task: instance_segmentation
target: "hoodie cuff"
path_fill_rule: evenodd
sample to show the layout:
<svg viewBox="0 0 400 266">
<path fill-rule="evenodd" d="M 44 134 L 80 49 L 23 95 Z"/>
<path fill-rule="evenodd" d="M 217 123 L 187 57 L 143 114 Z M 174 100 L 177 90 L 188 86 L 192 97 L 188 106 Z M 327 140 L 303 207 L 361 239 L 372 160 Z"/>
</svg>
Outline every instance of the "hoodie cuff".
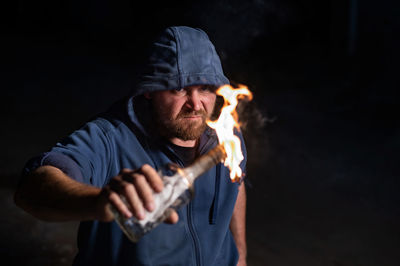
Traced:
<svg viewBox="0 0 400 266">
<path fill-rule="evenodd" d="M 47 165 L 52 166 L 58 168 L 71 178 L 79 182 L 83 182 L 83 178 L 82 173 L 79 167 L 76 162 L 69 157 L 61 153 L 57 152 L 46 152 L 34 157 L 27 162 L 23 170 L 23 175 L 26 175 L 35 170 L 41 166 L 45 166 Z"/>
</svg>

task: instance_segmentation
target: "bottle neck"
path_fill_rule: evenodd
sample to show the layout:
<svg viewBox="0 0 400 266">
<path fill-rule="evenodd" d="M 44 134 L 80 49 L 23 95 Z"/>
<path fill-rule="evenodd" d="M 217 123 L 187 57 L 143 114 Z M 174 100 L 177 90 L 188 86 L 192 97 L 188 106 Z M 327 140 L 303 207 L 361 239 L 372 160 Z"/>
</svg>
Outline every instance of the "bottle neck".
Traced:
<svg viewBox="0 0 400 266">
<path fill-rule="evenodd" d="M 200 176 L 213 167 L 224 160 L 226 156 L 225 150 L 222 145 L 218 145 L 211 150 L 207 153 L 199 157 L 190 165 L 189 166 L 182 169 L 182 175 L 187 179 L 190 184 L 193 184 L 196 178 Z"/>
</svg>

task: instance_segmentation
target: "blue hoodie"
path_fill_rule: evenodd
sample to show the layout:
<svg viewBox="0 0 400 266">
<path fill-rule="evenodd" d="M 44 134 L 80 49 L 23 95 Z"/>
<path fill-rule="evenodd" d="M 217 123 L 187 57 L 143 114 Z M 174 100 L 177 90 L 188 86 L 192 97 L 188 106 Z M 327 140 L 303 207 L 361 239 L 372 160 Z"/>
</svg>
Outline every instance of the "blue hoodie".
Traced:
<svg viewBox="0 0 400 266">
<path fill-rule="evenodd" d="M 166 29 L 154 43 L 151 55 L 141 77 L 131 96 L 113 105 L 109 110 L 70 135 L 46 153 L 30 161 L 24 171 L 29 172 L 41 165 L 52 165 L 59 168 L 72 178 L 81 182 L 102 188 L 124 168 L 136 169 L 146 163 L 157 169 L 171 162 L 177 163 L 183 166 L 183 163 L 167 142 L 155 136 L 144 126 L 134 108 L 135 99 L 145 92 L 182 88 L 191 85 L 209 84 L 218 86 L 229 83 L 228 79 L 224 76 L 219 58 L 207 36 L 202 30 L 185 27 L 172 27 Z M 131 243 L 115 222 L 107 223 L 96 221 L 85 221 L 80 224 L 78 235 L 78 252 L 73 265 L 232 265 L 237 265 L 238 253 L 229 226 L 238 191 L 238 184 L 230 181 L 228 168 L 219 164 L 194 181 L 195 196 L 190 203 L 178 210 L 179 220 L 175 225 L 161 224 L 143 237 L 138 243 Z M 217 139 L 213 130 L 207 129 L 200 138 L 199 153 L 204 154 L 217 145 Z M 239 133 L 242 142 L 243 152 L 246 157 L 243 139 Z M 246 159 L 240 164 L 244 172 Z"/>
</svg>

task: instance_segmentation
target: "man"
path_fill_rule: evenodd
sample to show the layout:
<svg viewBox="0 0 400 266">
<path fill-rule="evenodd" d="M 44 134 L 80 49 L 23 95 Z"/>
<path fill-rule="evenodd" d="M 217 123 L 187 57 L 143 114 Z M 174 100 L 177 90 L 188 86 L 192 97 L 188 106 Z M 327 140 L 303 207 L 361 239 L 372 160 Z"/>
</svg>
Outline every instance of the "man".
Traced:
<svg viewBox="0 0 400 266">
<path fill-rule="evenodd" d="M 15 195 L 16 204 L 40 219 L 52 221 L 82 220 L 78 234 L 78 252 L 74 265 L 246 265 L 245 216 L 245 195 L 244 184 L 232 183 L 229 178 L 229 170 L 220 163 L 197 179 L 194 185 L 196 195 L 188 205 L 171 214 L 166 223 L 160 225 L 147 234 L 137 243 L 130 242 L 113 219 L 108 205 L 114 206 L 123 216 L 144 219 L 144 209 L 151 211 L 155 208 L 152 194 L 162 191 L 163 184 L 156 171 L 171 161 L 184 166 L 190 164 L 196 156 L 205 153 L 218 144 L 214 131 L 206 126 L 205 121 L 213 112 L 216 101 L 215 87 L 229 83 L 223 73 L 219 58 L 211 42 L 202 30 L 185 27 L 171 27 L 163 31 L 154 43 L 142 77 L 131 96 L 115 104 L 112 108 L 69 136 L 50 150 L 27 163 L 21 183 Z M 240 166 L 245 169 L 245 159 Z"/>
</svg>

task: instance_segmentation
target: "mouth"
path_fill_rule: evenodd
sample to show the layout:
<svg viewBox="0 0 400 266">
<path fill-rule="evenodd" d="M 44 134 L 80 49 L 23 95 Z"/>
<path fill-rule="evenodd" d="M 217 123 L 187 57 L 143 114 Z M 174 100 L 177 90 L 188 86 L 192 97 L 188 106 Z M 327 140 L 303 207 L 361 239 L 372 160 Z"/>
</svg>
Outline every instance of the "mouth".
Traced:
<svg viewBox="0 0 400 266">
<path fill-rule="evenodd" d="M 200 119 L 203 117 L 199 115 L 192 115 L 190 116 L 185 116 L 182 118 L 187 119 Z"/>
<path fill-rule="evenodd" d="M 178 115 L 178 119 L 179 118 L 183 120 L 188 121 L 206 120 L 206 115 L 205 111 L 201 110 L 201 111 L 183 112 L 182 112 Z"/>
</svg>

